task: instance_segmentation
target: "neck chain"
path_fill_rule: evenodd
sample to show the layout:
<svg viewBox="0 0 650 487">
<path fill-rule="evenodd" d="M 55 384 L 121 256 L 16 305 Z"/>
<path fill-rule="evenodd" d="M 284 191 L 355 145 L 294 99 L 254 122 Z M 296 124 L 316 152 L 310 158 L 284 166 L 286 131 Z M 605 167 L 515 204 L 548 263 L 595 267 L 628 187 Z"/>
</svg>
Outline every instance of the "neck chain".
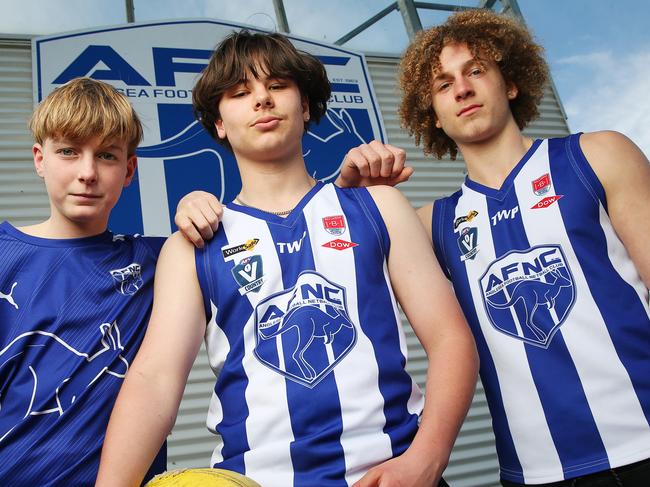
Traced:
<svg viewBox="0 0 650 487">
<path fill-rule="evenodd" d="M 247 207 L 268 213 L 278 216 L 286 216 L 290 214 L 293 210 L 295 207 L 288 210 L 280 211 L 277 212 L 273 211 L 264 210 L 260 208 L 252 206 L 246 203 L 242 200 L 240 196 L 237 196 L 234 200 L 243 206 Z"/>
<path fill-rule="evenodd" d="M 234 201 L 238 202 L 240 205 L 278 216 L 286 216 L 290 214 L 295 208 L 295 206 L 290 209 L 282 211 L 270 211 L 259 208 L 248 204 L 242 200 L 239 194 Z M 310 191 L 316 184 L 316 180 L 311 179 L 310 184 Z"/>
</svg>

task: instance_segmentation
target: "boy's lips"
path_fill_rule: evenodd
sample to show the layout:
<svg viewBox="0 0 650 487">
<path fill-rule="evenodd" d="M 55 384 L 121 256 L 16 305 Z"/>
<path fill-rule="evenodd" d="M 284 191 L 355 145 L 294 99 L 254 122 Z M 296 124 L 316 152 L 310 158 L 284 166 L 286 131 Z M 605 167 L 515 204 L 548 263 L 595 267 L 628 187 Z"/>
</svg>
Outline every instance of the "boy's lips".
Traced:
<svg viewBox="0 0 650 487">
<path fill-rule="evenodd" d="M 273 128 L 278 125 L 281 119 L 276 116 L 267 115 L 259 118 L 254 121 L 252 125 L 254 127 L 265 129 Z"/>
<path fill-rule="evenodd" d="M 472 104 L 462 108 L 457 114 L 459 117 L 464 115 L 468 115 L 473 113 L 483 106 L 479 104 Z"/>
<path fill-rule="evenodd" d="M 71 193 L 71 196 L 80 198 L 85 199 L 97 199 L 101 197 L 101 196 L 96 194 L 80 193 Z"/>
</svg>

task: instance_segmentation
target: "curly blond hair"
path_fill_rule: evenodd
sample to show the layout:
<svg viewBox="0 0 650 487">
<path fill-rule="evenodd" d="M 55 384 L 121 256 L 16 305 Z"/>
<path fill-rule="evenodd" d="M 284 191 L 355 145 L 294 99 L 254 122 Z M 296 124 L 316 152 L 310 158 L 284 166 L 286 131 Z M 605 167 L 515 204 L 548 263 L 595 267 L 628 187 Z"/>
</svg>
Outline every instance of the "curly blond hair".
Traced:
<svg viewBox="0 0 650 487">
<path fill-rule="evenodd" d="M 432 81 L 435 72 L 440 69 L 440 55 L 443 48 L 450 44 L 466 44 L 475 58 L 496 62 L 507 84 L 513 83 L 518 89 L 518 96 L 510 102 L 510 108 L 518 127 L 522 129 L 539 114 L 538 109 L 549 76 L 547 64 L 543 57 L 543 48 L 534 41 L 529 31 L 514 19 L 486 10 L 477 9 L 454 14 L 443 24 L 420 32 L 406 50 L 400 64 L 400 85 L 403 91 L 403 96 L 399 110 L 402 125 L 415 139 L 417 146 L 422 142 L 425 154 L 433 154 L 439 159 L 448 153 L 452 159 L 456 158 L 458 147 L 454 141 L 435 125 L 437 119 L 432 104 Z"/>
</svg>

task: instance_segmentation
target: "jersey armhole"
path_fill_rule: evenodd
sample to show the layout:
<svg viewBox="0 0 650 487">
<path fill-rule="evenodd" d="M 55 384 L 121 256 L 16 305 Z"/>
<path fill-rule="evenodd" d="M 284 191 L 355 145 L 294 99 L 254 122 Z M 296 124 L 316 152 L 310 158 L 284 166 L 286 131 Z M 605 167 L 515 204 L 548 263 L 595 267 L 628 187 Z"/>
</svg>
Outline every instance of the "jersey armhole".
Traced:
<svg viewBox="0 0 650 487">
<path fill-rule="evenodd" d="M 442 236 L 443 234 L 443 221 L 444 209 L 446 201 L 442 198 L 434 202 L 432 210 L 432 222 L 431 226 L 433 250 L 441 268 L 446 277 L 451 280 L 450 272 L 446 263 L 446 259 Z"/>
<path fill-rule="evenodd" d="M 595 200 L 599 201 L 607 212 L 607 204 L 605 191 L 601 183 L 588 160 L 581 149 L 579 140 L 582 132 L 567 137 L 565 145 L 568 158 L 578 177 L 583 184 Z"/>
<path fill-rule="evenodd" d="M 388 259 L 390 248 L 390 237 L 384 221 L 378 208 L 374 200 L 366 188 L 353 188 L 352 194 L 357 198 L 364 213 L 367 217 L 376 235 L 382 251 L 386 259 Z"/>
<path fill-rule="evenodd" d="M 156 261 L 158 258 L 161 250 L 166 240 L 166 237 L 141 236 L 135 237 L 133 238 L 140 238 L 151 251 L 154 254 Z"/>
<path fill-rule="evenodd" d="M 206 318 L 206 324 L 212 320 L 211 302 L 215 294 L 213 287 L 214 285 L 214 280 L 212 279 L 210 262 L 211 252 L 209 251 L 211 242 L 207 242 L 205 246 L 202 249 L 194 248 L 196 273 L 203 300 L 203 304 Z"/>
</svg>

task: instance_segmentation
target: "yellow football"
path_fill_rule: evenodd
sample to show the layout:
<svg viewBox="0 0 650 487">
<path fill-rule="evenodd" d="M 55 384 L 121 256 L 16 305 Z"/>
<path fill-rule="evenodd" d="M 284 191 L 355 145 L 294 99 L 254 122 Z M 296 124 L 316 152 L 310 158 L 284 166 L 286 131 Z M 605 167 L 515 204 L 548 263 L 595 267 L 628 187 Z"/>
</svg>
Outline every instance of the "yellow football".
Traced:
<svg viewBox="0 0 650 487">
<path fill-rule="evenodd" d="M 227 470 L 210 468 L 198 468 L 169 471 L 158 475 L 145 485 L 145 487 L 261 487 L 258 483 L 247 477 L 235 472 Z"/>
</svg>

